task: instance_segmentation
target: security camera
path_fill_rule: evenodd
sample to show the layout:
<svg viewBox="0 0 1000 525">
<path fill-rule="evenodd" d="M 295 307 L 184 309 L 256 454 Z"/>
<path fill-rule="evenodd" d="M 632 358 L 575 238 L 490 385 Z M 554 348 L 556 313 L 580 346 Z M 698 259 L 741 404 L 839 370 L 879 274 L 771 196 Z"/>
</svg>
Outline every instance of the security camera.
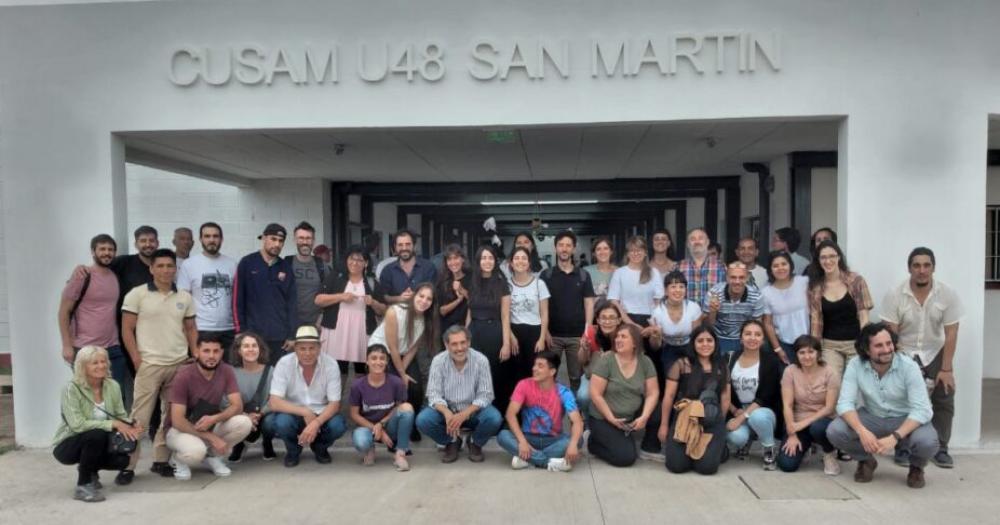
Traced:
<svg viewBox="0 0 1000 525">
<path fill-rule="evenodd" d="M 339 143 L 334 145 L 334 147 L 335 155 L 339 156 L 343 155 L 345 151 L 346 145 L 341 143 Z"/>
</svg>

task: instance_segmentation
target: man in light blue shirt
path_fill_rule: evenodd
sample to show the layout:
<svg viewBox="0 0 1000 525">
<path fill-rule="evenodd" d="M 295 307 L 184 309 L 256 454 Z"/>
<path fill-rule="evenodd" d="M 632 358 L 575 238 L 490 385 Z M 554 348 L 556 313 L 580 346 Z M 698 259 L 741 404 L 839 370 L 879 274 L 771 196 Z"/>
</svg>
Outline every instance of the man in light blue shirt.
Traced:
<svg viewBox="0 0 1000 525">
<path fill-rule="evenodd" d="M 870 482 L 877 466 L 874 454 L 892 454 L 897 447 L 908 450 L 910 455 L 910 464 L 907 485 L 912 488 L 922 488 L 924 484 L 924 468 L 939 446 L 937 434 L 930 422 L 933 415 L 925 381 L 918 365 L 910 358 L 895 351 L 897 338 L 884 322 L 863 326 L 856 345 L 857 358 L 851 360 L 846 368 L 837 405 L 838 418 L 827 428 L 827 435 L 833 445 L 857 459 L 858 467 L 854 476 L 855 482 Z"/>
</svg>

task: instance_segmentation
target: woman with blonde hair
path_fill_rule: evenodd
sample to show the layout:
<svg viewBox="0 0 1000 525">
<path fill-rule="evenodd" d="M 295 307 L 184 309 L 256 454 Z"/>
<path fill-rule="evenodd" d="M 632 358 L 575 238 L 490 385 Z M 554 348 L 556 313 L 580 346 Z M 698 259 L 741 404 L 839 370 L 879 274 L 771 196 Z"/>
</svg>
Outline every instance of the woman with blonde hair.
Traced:
<svg viewBox="0 0 1000 525">
<path fill-rule="evenodd" d="M 109 441 L 117 432 L 123 439 L 135 442 L 143 432 L 141 425 L 127 421 L 128 415 L 124 407 L 120 385 L 109 376 L 109 360 L 107 350 L 96 346 L 85 346 L 77 353 L 74 363 L 74 377 L 63 389 L 61 399 L 61 412 L 62 420 L 54 439 L 55 448 L 53 454 L 60 463 L 67 465 L 78 465 L 78 477 L 73 499 L 89 502 L 105 501 L 98 475 L 98 470 L 114 470 L 123 471 L 128 468 L 129 454 L 110 452 Z"/>
</svg>

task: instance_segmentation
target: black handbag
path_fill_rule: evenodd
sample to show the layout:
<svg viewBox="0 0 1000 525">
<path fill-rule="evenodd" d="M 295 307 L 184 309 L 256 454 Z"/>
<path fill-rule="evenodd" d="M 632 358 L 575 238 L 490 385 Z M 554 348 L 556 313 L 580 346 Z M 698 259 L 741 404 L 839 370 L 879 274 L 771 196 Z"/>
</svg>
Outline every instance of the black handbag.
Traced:
<svg viewBox="0 0 1000 525">
<path fill-rule="evenodd" d="M 704 408 L 704 415 L 702 419 L 702 424 L 703 428 L 709 428 L 714 426 L 721 422 L 723 416 L 718 391 L 718 382 L 715 378 L 711 378 L 707 382 L 704 389 L 699 396 L 699 400 L 702 404 Z"/>
<path fill-rule="evenodd" d="M 120 431 L 113 431 L 109 437 L 108 442 L 107 452 L 111 454 L 124 455 L 130 455 L 137 449 L 138 440 L 130 440 L 124 436 Z M 111 414 L 101 407 L 95 402 L 94 407 L 101 411 L 110 418 L 131 426 L 133 422 L 122 419 Z M 83 390 L 75 383 L 72 384 L 83 394 Z"/>
</svg>

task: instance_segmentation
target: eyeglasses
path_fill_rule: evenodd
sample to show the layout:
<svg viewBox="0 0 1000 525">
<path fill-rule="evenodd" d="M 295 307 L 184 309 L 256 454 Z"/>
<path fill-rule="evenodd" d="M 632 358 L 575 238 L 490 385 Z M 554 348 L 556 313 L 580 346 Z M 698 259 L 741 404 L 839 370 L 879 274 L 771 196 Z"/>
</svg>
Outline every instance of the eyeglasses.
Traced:
<svg viewBox="0 0 1000 525">
<path fill-rule="evenodd" d="M 822 255 L 819 257 L 820 261 L 835 261 L 840 259 L 840 255 Z"/>
</svg>

